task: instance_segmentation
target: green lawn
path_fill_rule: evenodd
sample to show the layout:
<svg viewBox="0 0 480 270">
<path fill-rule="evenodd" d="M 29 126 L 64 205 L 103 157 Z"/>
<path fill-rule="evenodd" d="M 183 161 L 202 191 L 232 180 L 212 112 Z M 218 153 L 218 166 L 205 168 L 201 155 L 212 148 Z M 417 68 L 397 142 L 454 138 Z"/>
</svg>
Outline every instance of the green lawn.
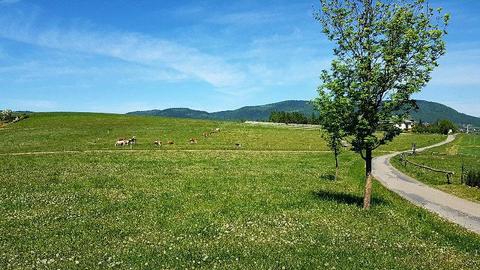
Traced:
<svg viewBox="0 0 480 270">
<path fill-rule="evenodd" d="M 372 269 L 475 269 L 480 267 L 480 237 L 412 205 L 375 183 L 372 210 L 362 211 L 363 165 L 357 154 L 346 152 L 342 154 L 340 180 L 329 181 L 334 170 L 331 153 L 299 151 L 325 149 L 325 144 L 319 137 L 319 131 L 252 127 L 237 123 L 230 123 L 107 115 L 62 115 L 63 123 L 53 114 L 35 116 L 17 126 L 9 126 L 0 132 L 12 142 L 1 142 L 3 152 L 42 151 L 68 149 L 96 149 L 90 145 L 69 145 L 73 138 L 86 141 L 90 132 L 100 136 L 106 126 L 116 126 L 114 122 L 125 121 L 136 127 L 128 126 L 142 142 L 143 136 L 153 136 L 158 127 L 178 138 L 187 138 L 193 126 L 198 131 L 218 126 L 222 128 L 220 136 L 210 138 L 201 145 L 176 144 L 178 150 L 200 147 L 203 151 L 119 151 L 0 156 L 0 269 L 103 269 L 111 267 L 123 269 L 175 269 L 179 268 L 268 269 Z M 243 135 L 249 138 L 255 137 L 264 144 L 252 140 L 247 147 L 237 151 L 223 151 L 235 137 L 242 139 Z M 99 149 L 110 149 L 111 139 L 121 135 L 121 124 L 100 138 Z M 391 144 L 388 149 L 401 149 L 416 141 L 428 141 L 427 137 L 409 137 L 398 138 L 397 146 Z M 84 124 L 75 129 L 68 116 Z M 37 139 L 44 143 L 32 142 L 41 133 L 48 137 Z M 93 118 L 98 118 L 98 124 L 91 123 Z M 137 148 L 148 149 L 146 144 Z"/>
<path fill-rule="evenodd" d="M 472 135 L 460 134 L 454 142 L 440 147 L 434 148 L 418 155 L 407 158 L 411 161 L 431 167 L 454 172 L 453 181 L 451 185 L 447 184 L 446 178 L 443 174 L 434 172 L 408 165 L 405 167 L 400 164 L 399 156 L 393 159 L 393 163 L 398 169 L 419 180 L 444 191 L 469 200 L 476 201 L 480 201 L 480 189 L 467 186 L 461 183 L 461 174 L 462 162 L 466 169 L 471 168 L 479 170 L 480 166 L 480 135 Z"/>
<path fill-rule="evenodd" d="M 421 134 L 407 133 L 403 133 L 395 138 L 393 142 L 382 146 L 377 149 L 377 154 L 383 154 L 383 152 L 388 152 L 401 151 L 408 150 L 412 148 L 412 144 L 415 143 L 418 148 L 435 144 L 445 140 L 447 136 L 435 134 Z"/>
</svg>

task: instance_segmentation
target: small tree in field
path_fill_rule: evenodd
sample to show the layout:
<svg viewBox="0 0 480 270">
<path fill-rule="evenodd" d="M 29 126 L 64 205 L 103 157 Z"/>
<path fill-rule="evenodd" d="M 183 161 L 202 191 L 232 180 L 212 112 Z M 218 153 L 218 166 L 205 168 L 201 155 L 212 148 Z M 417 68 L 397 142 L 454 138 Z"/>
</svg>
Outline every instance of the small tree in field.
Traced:
<svg viewBox="0 0 480 270">
<path fill-rule="evenodd" d="M 339 168 L 339 157 L 342 147 L 342 141 L 345 136 L 345 133 L 343 125 L 345 122 L 341 120 L 348 116 L 348 106 L 342 106 L 342 102 L 347 102 L 342 97 L 334 96 L 330 93 L 320 92 L 320 96 L 313 101 L 314 106 L 320 113 L 319 123 L 325 132 L 325 138 L 329 147 L 334 154 L 335 162 L 335 180 L 338 180 Z"/>
<path fill-rule="evenodd" d="M 449 20 L 448 14 L 442 15 L 442 9 L 431 9 L 426 0 L 392 1 L 368 0 L 320 0 L 321 8 L 315 15 L 328 39 L 336 44 L 334 51 L 335 58 L 332 62 L 330 70 L 322 71 L 321 78 L 323 82 L 318 90 L 320 97 L 317 101 L 318 107 L 327 106 L 342 106 L 346 114 L 327 113 L 320 116 L 327 119 L 322 121 L 341 121 L 342 128 L 346 135 L 352 138 L 352 147 L 366 162 L 366 178 L 364 202 L 364 208 L 368 209 L 370 205 L 372 178 L 372 151 L 381 145 L 393 139 L 399 132 L 392 124 L 399 119 L 398 112 L 401 111 L 406 115 L 415 104 L 410 98 L 412 94 L 420 91 L 430 81 L 430 74 L 438 64 L 438 60 L 445 52 L 445 43 L 443 39 L 446 33 L 445 29 Z"/>
</svg>

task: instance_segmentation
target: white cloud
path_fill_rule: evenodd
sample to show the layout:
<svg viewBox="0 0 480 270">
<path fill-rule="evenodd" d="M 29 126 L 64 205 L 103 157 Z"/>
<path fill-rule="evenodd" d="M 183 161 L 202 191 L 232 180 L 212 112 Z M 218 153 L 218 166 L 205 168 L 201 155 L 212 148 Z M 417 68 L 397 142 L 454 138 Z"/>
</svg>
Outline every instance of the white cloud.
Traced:
<svg viewBox="0 0 480 270">
<path fill-rule="evenodd" d="M 195 80 L 207 82 L 216 92 L 238 98 L 242 96 L 253 96 L 272 87 L 291 85 L 297 86 L 307 81 L 317 81 L 320 70 L 328 64 L 328 58 L 319 56 L 317 48 L 310 48 L 311 43 L 317 43 L 319 38 L 308 38 L 305 45 L 305 33 L 300 28 L 284 34 L 274 34 L 268 37 L 255 39 L 250 42 L 232 45 L 233 50 L 218 50 L 214 53 L 205 53 L 193 47 L 198 45 L 186 46 L 176 41 L 163 39 L 138 33 L 106 29 L 86 23 L 74 25 L 59 20 L 57 27 L 43 18 L 40 10 L 34 14 L 0 15 L 0 37 L 35 45 L 48 49 L 37 50 L 40 59 L 35 59 L 36 63 L 20 61 L 15 65 L 0 67 L 0 74 L 15 74 L 15 76 L 4 76 L 3 80 L 20 80 L 24 82 L 29 80 L 48 81 L 48 78 L 75 78 L 88 77 L 89 81 L 104 75 L 117 78 L 116 83 L 131 83 L 135 81 L 166 81 Z M 258 20 L 266 22 L 278 19 L 274 13 L 263 19 L 263 12 L 247 12 L 243 13 L 232 13 L 215 18 L 209 17 L 205 19 L 227 24 L 240 21 L 251 22 Z M 96 56 L 111 57 L 114 65 L 104 66 L 102 58 Z M 48 60 L 50 53 L 56 59 L 64 59 L 60 63 Z M 70 55 L 78 55 L 86 59 L 78 61 Z M 208 43 L 207 48 L 212 49 Z M 201 43 L 197 46 L 206 45 Z"/>
<path fill-rule="evenodd" d="M 15 81 L 18 82 L 32 82 L 63 78 L 70 78 L 74 79 L 83 78 L 88 78 L 88 81 L 99 80 L 104 80 L 108 78 L 115 78 L 115 82 L 122 83 L 136 81 L 151 81 L 174 82 L 185 80 L 186 76 L 182 74 L 166 68 L 153 69 L 139 65 L 134 64 L 114 65 L 102 65 L 98 66 L 81 63 L 76 63 L 75 58 L 64 56 L 69 61 L 31 61 L 18 64 L 0 66 L 0 81 L 9 82 Z"/>
<path fill-rule="evenodd" d="M 194 79 L 202 80 L 216 87 L 227 87 L 242 83 L 245 78 L 244 74 L 233 65 L 227 63 L 222 59 L 199 51 L 168 40 L 160 39 L 136 33 L 113 31 L 102 31 L 86 29 L 79 30 L 72 28 L 67 29 L 63 28 L 53 27 L 46 29 L 36 29 L 31 26 L 35 24 L 35 19 L 23 21 L 7 16 L 0 16 L 0 37 L 48 48 L 101 55 L 148 66 L 154 69 L 168 67 Z"/>
</svg>

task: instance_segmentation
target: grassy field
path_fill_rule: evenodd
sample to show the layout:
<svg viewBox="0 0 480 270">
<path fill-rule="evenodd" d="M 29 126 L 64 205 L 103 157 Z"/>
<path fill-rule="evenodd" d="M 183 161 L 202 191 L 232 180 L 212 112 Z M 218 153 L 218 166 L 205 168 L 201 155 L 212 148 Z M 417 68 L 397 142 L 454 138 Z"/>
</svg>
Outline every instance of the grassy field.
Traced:
<svg viewBox="0 0 480 270">
<path fill-rule="evenodd" d="M 233 122 L 220 122 L 196 120 L 104 114 L 99 114 L 44 113 L 34 115 L 29 119 L 0 130 L 3 139 L 0 143 L 0 152 L 60 151 L 65 150 L 110 150 L 115 149 L 114 144 L 118 138 L 130 138 L 135 135 L 139 141 L 134 150 L 154 150 L 153 141 L 160 140 L 165 143 L 170 140 L 175 141 L 174 145 L 166 146 L 162 149 L 198 149 L 217 149 L 222 150 L 235 149 L 235 143 L 241 143 L 243 149 L 268 150 L 327 150 L 324 141 L 319 138 L 320 130 L 299 130 L 293 134 L 290 129 L 281 129 L 270 127 L 259 127 Z M 222 131 L 205 138 L 201 134 L 219 127 Z M 190 145 L 188 142 L 190 138 L 198 139 L 198 145 Z M 130 149 L 121 147 L 116 150 Z M 281 138 L 281 140 L 272 140 L 272 138 Z"/>
<path fill-rule="evenodd" d="M 480 202 L 480 189 L 467 186 L 461 183 L 461 170 L 463 163 L 466 169 L 471 168 L 480 169 L 480 135 L 472 135 L 460 134 L 455 141 L 449 144 L 432 149 L 420 154 L 407 158 L 411 161 L 431 167 L 454 172 L 452 184 L 447 184 L 446 178 L 443 174 L 434 172 L 408 165 L 405 167 L 400 164 L 399 156 L 393 159 L 393 163 L 397 168 L 419 180 L 444 191 L 469 200 Z"/>
<path fill-rule="evenodd" d="M 274 150 L 297 151 L 328 151 L 325 141 L 320 138 L 321 131 L 313 129 L 304 129 L 282 128 L 266 126 L 257 126 L 234 122 L 221 122 L 198 120 L 178 119 L 105 114 L 75 113 L 39 113 L 26 120 L 0 129 L 0 153 L 12 153 L 50 151 L 118 150 L 132 150 L 128 147 L 115 147 L 114 143 L 119 138 L 130 138 L 135 135 L 139 141 L 133 150 L 157 150 L 152 141 L 159 140 L 165 143 L 170 140 L 175 141 L 174 145 L 165 145 L 161 150 L 237 150 L 236 143 L 242 144 L 242 150 Z M 379 152 L 410 149 L 412 142 L 416 142 L 419 146 L 429 145 L 442 140 L 443 136 L 431 135 L 410 135 L 406 134 L 396 138 L 394 143 L 380 147 Z M 205 138 L 201 134 L 219 127 L 222 131 Z M 188 142 L 190 138 L 198 138 L 198 144 L 192 146 Z"/>
<path fill-rule="evenodd" d="M 320 131 L 253 127 L 237 123 L 117 116 L 113 115 L 43 114 L 2 130 L 1 152 L 6 153 L 35 151 L 112 149 L 112 140 L 119 136 L 135 135 L 141 140 L 138 149 L 150 149 L 141 142 L 152 139 L 160 133 L 179 141 L 201 131 L 219 126 L 222 132 L 196 145 L 176 144 L 173 151 L 158 150 L 86 152 L 21 155 L 3 154 L 0 159 L 0 269 L 103 269 L 107 268 L 134 269 L 222 268 L 227 269 L 309 269 L 313 268 L 336 269 L 475 269 L 480 267 L 480 237 L 412 205 L 375 183 L 372 210 L 361 210 L 363 183 L 363 164 L 356 154 L 346 152 L 342 154 L 340 180 L 330 181 L 334 169 L 331 152 L 307 152 L 313 150 L 325 150 L 325 144 L 319 137 Z M 409 148 L 412 142 L 441 141 L 443 137 L 405 135 L 380 151 L 388 151 Z M 237 151 L 221 151 L 238 139 L 247 146 Z M 96 148 L 86 142 L 97 137 Z M 199 147 L 198 151 L 185 151 L 191 147 Z"/>
</svg>

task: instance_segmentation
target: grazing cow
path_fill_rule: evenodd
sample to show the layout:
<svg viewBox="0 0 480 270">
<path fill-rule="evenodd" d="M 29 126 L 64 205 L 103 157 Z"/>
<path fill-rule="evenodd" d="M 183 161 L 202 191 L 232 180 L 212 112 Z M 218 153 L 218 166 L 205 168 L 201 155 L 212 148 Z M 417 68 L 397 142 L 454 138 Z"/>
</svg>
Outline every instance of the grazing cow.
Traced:
<svg viewBox="0 0 480 270">
<path fill-rule="evenodd" d="M 189 141 L 190 144 L 197 144 L 198 142 L 196 138 L 191 138 Z"/>
<path fill-rule="evenodd" d="M 162 142 L 160 141 L 154 141 L 153 144 L 159 147 L 163 146 L 162 145 Z"/>
<path fill-rule="evenodd" d="M 174 145 L 174 141 L 168 141 L 167 144 L 172 145 Z"/>
<path fill-rule="evenodd" d="M 220 128 L 217 128 L 213 131 L 217 133 L 220 132 Z"/>
<path fill-rule="evenodd" d="M 126 140 L 122 138 L 120 139 L 118 139 L 115 144 L 115 146 L 124 146 L 128 144 L 128 140 Z"/>
<path fill-rule="evenodd" d="M 209 135 L 209 132 L 204 132 L 203 135 L 206 139 Z"/>
<path fill-rule="evenodd" d="M 235 143 L 235 145 L 237 148 L 241 148 L 242 146 L 243 145 L 239 143 Z"/>
<path fill-rule="evenodd" d="M 131 145 L 132 145 L 136 144 L 137 140 L 135 136 L 132 137 L 132 138 L 128 140 L 128 144 Z"/>
</svg>

